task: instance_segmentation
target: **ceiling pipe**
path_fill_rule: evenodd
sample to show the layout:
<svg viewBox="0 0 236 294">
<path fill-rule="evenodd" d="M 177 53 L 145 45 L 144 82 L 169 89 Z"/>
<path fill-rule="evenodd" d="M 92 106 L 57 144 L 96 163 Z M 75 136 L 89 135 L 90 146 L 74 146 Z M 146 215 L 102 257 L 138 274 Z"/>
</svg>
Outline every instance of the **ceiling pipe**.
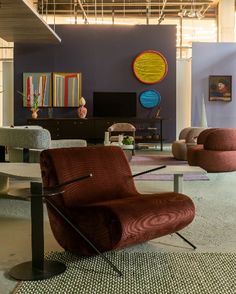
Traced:
<svg viewBox="0 0 236 294">
<path fill-rule="evenodd" d="M 78 3 L 83 15 L 84 20 L 85 24 L 86 24 L 90 23 L 88 22 L 88 18 L 83 6 L 81 2 L 81 0 L 77 0 L 77 4 Z"/>
<path fill-rule="evenodd" d="M 161 8 L 158 20 L 158 24 L 162 24 L 161 23 L 164 19 L 165 15 L 164 14 L 165 7 L 167 3 L 167 0 L 163 0 L 162 8 Z"/>
<path fill-rule="evenodd" d="M 190 1 L 174 2 L 167 2 L 167 0 L 165 0 L 162 2 L 166 1 L 165 6 L 181 6 L 179 5 L 187 6 L 191 6 L 191 2 Z M 210 5 L 212 8 L 212 6 L 216 6 L 218 4 L 219 0 L 212 0 L 211 2 L 207 1 L 195 2 L 195 6 Z M 126 6 L 144 6 L 145 4 L 145 2 L 141 3 L 139 2 L 133 3 L 135 2 L 126 2 Z M 56 2 L 56 5 L 68 5 L 68 2 L 59 2 L 61 3 Z M 154 6 L 159 6 L 161 5 L 157 2 L 152 2 L 151 5 Z M 114 2 L 109 2 L 111 3 L 104 3 L 104 6 L 114 5 Z M 123 6 L 123 3 L 121 2 L 117 3 L 115 3 L 115 6 Z M 94 5 L 92 3 L 87 3 L 86 5 L 90 6 Z M 39 2 L 34 2 L 34 4 L 37 4 Z M 101 3 L 97 3 L 97 5 L 101 5 Z M 48 5 L 50 5 L 49 2 Z"/>
<path fill-rule="evenodd" d="M 150 11 L 150 0 L 146 0 L 146 24 L 149 25 Z"/>
</svg>

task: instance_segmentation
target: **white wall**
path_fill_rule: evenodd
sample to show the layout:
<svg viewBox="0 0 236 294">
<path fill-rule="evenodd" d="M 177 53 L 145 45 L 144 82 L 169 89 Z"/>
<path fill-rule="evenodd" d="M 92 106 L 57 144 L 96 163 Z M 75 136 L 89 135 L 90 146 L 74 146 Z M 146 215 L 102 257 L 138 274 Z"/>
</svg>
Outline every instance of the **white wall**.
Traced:
<svg viewBox="0 0 236 294">
<path fill-rule="evenodd" d="M 180 132 L 183 128 L 191 126 L 191 59 L 178 59 L 177 61 L 176 72 L 176 88 L 177 86 L 176 93 L 176 135 L 178 138 L 178 136 Z"/>
<path fill-rule="evenodd" d="M 5 61 L 2 63 L 3 75 L 3 83 L 2 87 L 4 91 L 2 94 L 2 125 L 6 126 L 9 125 L 14 124 L 14 111 L 13 84 L 14 86 L 13 77 L 13 62 L 11 61 Z"/>
<path fill-rule="evenodd" d="M 202 100 L 202 96 L 204 96 L 208 126 L 211 127 L 236 127 L 236 50 L 236 43 L 193 43 L 192 56 L 192 126 L 200 126 L 200 113 Z M 208 101 L 209 91 L 209 75 L 232 75 L 232 102 L 212 101 Z"/>
</svg>

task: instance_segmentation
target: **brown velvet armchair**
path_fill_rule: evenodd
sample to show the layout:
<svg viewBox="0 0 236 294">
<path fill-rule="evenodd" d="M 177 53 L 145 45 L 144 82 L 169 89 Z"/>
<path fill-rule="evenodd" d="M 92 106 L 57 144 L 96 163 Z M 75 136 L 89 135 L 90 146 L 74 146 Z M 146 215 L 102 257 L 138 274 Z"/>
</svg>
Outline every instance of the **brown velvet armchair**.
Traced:
<svg viewBox="0 0 236 294">
<path fill-rule="evenodd" d="M 185 195 L 172 192 L 157 194 L 141 194 L 137 192 L 128 162 L 121 148 L 114 146 L 50 149 L 41 153 L 41 167 L 44 189 L 60 185 L 73 179 L 87 175 L 92 173 L 92 177 L 79 182 L 64 185 L 64 192 L 60 195 L 54 196 L 49 199 L 58 210 L 47 203 L 49 218 L 52 230 L 56 239 L 64 249 L 79 255 L 92 255 L 96 254 L 93 247 L 84 239 L 83 235 L 97 248 L 99 252 L 103 252 L 124 247 L 179 231 L 191 223 L 195 214 L 194 204 L 190 198 Z M 58 211 L 62 213 L 70 222 L 64 220 Z M 74 227 L 78 227 L 82 235 L 77 233 Z"/>
</svg>

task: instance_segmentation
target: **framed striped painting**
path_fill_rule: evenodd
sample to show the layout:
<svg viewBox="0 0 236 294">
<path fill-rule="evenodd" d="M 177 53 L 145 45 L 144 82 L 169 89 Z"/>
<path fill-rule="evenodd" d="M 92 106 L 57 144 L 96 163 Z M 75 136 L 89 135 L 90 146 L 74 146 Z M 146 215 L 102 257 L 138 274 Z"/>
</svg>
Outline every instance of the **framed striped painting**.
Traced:
<svg viewBox="0 0 236 294">
<path fill-rule="evenodd" d="M 79 100 L 81 96 L 81 73 L 62 73 L 57 72 L 53 73 L 53 106 L 56 107 L 78 107 L 79 105 Z"/>
<path fill-rule="evenodd" d="M 23 72 L 23 106 L 26 107 L 32 107 L 34 102 L 35 96 L 37 96 L 37 102 L 39 107 L 51 107 L 52 105 L 52 82 L 51 73 L 44 72 L 36 73 L 29 72 L 25 72 L 24 74 Z"/>
</svg>

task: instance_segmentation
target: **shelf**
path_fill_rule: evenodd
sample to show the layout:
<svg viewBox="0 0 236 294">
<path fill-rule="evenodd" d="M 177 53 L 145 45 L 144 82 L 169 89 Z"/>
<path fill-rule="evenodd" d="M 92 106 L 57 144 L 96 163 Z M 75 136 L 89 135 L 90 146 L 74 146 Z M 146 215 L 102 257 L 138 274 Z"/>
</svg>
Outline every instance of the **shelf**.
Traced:
<svg viewBox="0 0 236 294">
<path fill-rule="evenodd" d="M 104 141 L 104 135 L 110 125 L 120 122 L 125 122 L 133 124 L 136 128 L 136 134 L 135 139 L 136 143 L 141 142 L 146 143 L 159 143 L 162 151 L 163 146 L 162 141 L 162 132 L 163 118 L 117 118 L 113 117 L 109 118 L 97 118 L 94 117 L 90 118 L 86 118 L 86 120 L 83 119 L 69 118 L 62 119 L 58 118 L 53 119 L 41 118 L 35 120 L 29 119 L 27 124 L 35 124 L 40 125 L 49 130 L 51 134 L 52 139 L 85 139 L 89 143 L 96 143 Z"/>
</svg>

